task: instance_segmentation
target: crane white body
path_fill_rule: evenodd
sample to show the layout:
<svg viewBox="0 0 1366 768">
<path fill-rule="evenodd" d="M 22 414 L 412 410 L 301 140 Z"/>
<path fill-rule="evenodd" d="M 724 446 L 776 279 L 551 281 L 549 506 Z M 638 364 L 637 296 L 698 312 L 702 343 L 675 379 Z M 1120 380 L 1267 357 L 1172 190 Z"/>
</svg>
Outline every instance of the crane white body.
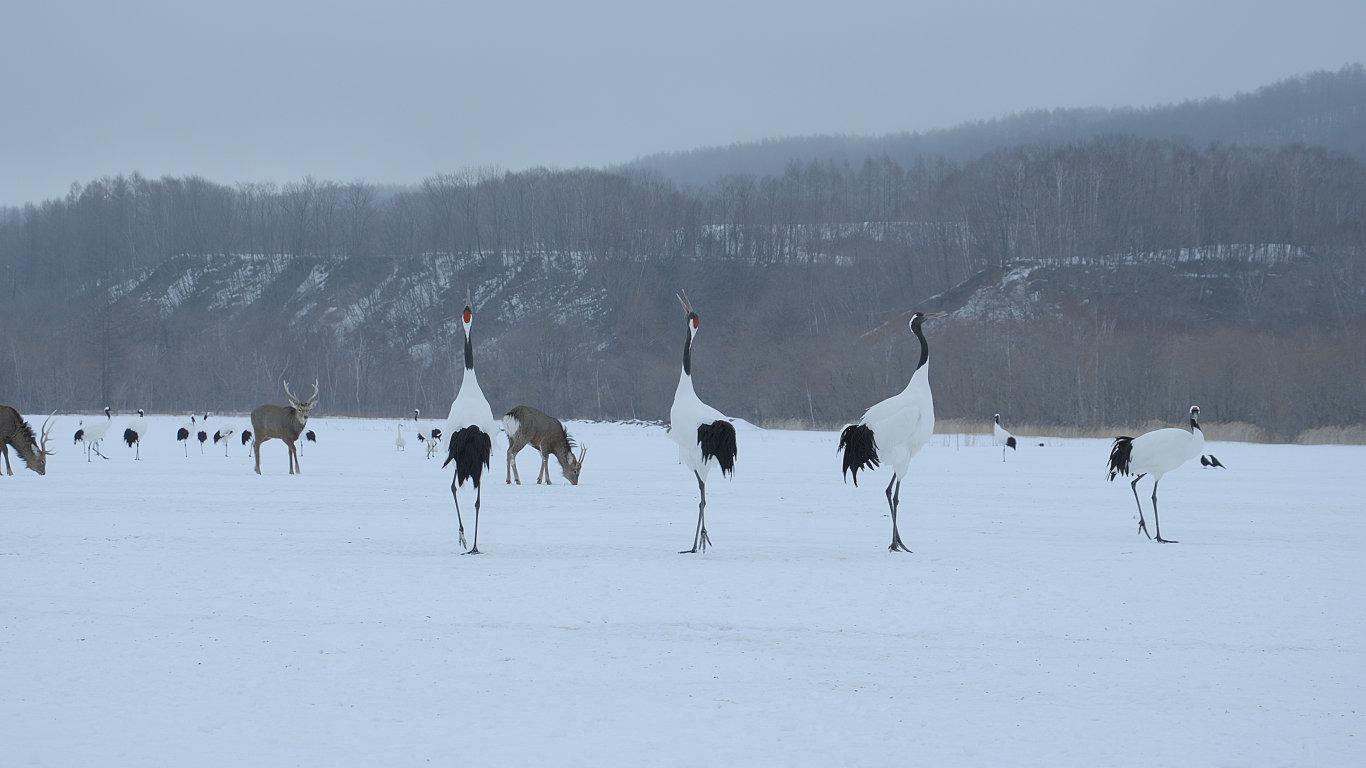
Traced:
<svg viewBox="0 0 1366 768">
<path fill-rule="evenodd" d="M 123 438 L 126 444 L 130 447 L 135 447 L 135 460 L 140 460 L 140 441 L 142 436 L 146 434 L 147 426 L 144 410 L 139 409 L 137 418 L 131 420 L 125 428 Z"/>
<path fill-rule="evenodd" d="M 406 441 L 403 435 L 404 424 L 400 422 L 397 426 L 397 436 L 395 441 L 396 449 L 399 451 L 405 451 Z"/>
<path fill-rule="evenodd" d="M 1002 447 L 1002 452 L 1003 462 L 1005 461 L 1007 448 L 1014 450 L 1017 448 L 1017 441 L 1015 437 L 1000 424 L 1000 413 L 994 414 L 993 433 L 993 444 Z"/>
<path fill-rule="evenodd" d="M 449 410 L 442 439 L 448 456 L 442 467 L 455 461 L 456 469 L 451 489 L 456 508 L 461 546 L 465 546 L 466 542 L 458 499 L 458 489 L 468 479 L 472 480 L 476 491 L 475 509 L 476 513 L 473 544 L 465 554 L 479 554 L 477 543 L 478 524 L 481 505 L 483 469 L 488 467 L 498 429 L 492 410 L 480 387 L 474 366 L 471 336 L 472 310 L 467 301 L 462 318 L 465 359 L 464 377 Z"/>
<path fill-rule="evenodd" d="M 88 462 L 92 459 L 89 454 L 93 453 L 105 459 L 109 458 L 100 451 L 101 441 L 105 438 L 112 423 L 112 416 L 111 409 L 107 406 L 103 409 L 107 418 L 103 421 L 95 421 L 90 425 L 83 425 L 83 432 L 82 439 L 85 444 Z"/>
<path fill-rule="evenodd" d="M 921 344 L 921 354 L 917 367 L 906 386 L 901 392 L 870 407 L 857 424 L 846 427 L 842 432 L 839 448 L 843 453 L 843 466 L 846 473 L 852 470 L 855 483 L 859 469 L 872 469 L 885 462 L 893 468 L 893 475 L 885 491 L 892 520 L 892 540 L 888 550 L 910 552 L 900 537 L 897 519 L 900 486 L 909 469 L 910 461 L 932 437 L 935 423 L 933 398 L 929 382 L 929 350 L 920 325 L 926 319 L 943 315 L 914 312 L 908 325 Z"/>
<path fill-rule="evenodd" d="M 217 429 L 212 437 L 215 444 L 222 442 L 225 450 L 225 457 L 229 456 L 228 451 L 230 444 L 229 438 L 236 433 L 235 426 L 231 424 L 226 424 Z"/>
<path fill-rule="evenodd" d="M 1204 434 L 1198 423 L 1199 406 L 1192 406 L 1190 410 L 1190 429 L 1166 428 L 1155 430 L 1136 437 L 1121 436 L 1114 441 L 1109 462 L 1109 479 L 1113 480 L 1118 475 L 1136 475 L 1131 484 L 1140 519 L 1139 531 L 1152 538 L 1152 534 L 1148 534 L 1136 487 L 1143 477 L 1150 474 L 1154 477 L 1152 500 L 1156 540 L 1163 543 L 1177 543 L 1161 537 L 1157 506 L 1157 488 L 1164 475 L 1201 455 L 1204 445 Z"/>
<path fill-rule="evenodd" d="M 669 437 L 679 446 L 679 462 L 692 471 L 698 482 L 700 498 L 698 520 L 693 547 L 680 553 L 694 553 L 704 550 L 711 543 L 705 526 L 706 480 L 712 468 L 720 468 L 724 476 L 733 473 L 737 447 L 734 426 L 724 414 L 700 400 L 693 387 L 691 349 L 696 333 L 700 327 L 700 319 L 684 298 L 679 296 L 687 315 L 687 336 L 684 348 L 683 364 L 670 413 Z"/>
</svg>

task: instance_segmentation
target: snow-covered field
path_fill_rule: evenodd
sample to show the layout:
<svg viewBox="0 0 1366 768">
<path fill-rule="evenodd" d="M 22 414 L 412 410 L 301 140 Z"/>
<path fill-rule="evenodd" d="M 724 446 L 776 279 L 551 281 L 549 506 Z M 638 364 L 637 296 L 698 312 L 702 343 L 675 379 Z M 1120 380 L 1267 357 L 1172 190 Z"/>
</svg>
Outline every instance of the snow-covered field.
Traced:
<svg viewBox="0 0 1366 768">
<path fill-rule="evenodd" d="M 127 419 L 116 418 L 101 459 L 89 462 L 71 440 L 78 416 L 59 417 L 47 477 L 16 467 L 0 486 L 0 764 L 64 766 L 193 765 L 1076 765 L 1366 765 L 1366 536 L 1362 448 L 1210 444 L 1228 471 L 1185 466 L 1162 481 L 1163 534 L 1182 543 L 1162 546 L 1138 535 L 1128 482 L 1105 482 L 1106 440 L 1029 440 L 1007 460 L 983 438 L 941 436 L 917 457 L 902 492 L 902 533 L 915 554 L 890 554 L 884 467 L 856 486 L 841 482 L 835 434 L 741 430 L 736 477 L 709 482 L 708 528 L 715 546 L 702 555 L 677 555 L 693 541 L 698 489 L 659 426 L 571 423 L 571 430 L 589 449 L 581 486 L 505 486 L 501 444 L 486 483 L 477 557 L 459 555 L 448 471 L 426 458 L 410 428 L 406 453 L 395 451 L 395 420 L 313 419 L 320 443 L 305 445 L 301 476 L 288 476 L 283 443 L 266 443 L 260 477 L 240 444 L 185 455 L 173 436 L 181 417 L 153 417 L 140 462 L 116 439 Z M 537 458 L 528 450 L 518 464 L 525 484 L 535 477 Z M 473 493 L 460 495 L 471 535 Z"/>
</svg>

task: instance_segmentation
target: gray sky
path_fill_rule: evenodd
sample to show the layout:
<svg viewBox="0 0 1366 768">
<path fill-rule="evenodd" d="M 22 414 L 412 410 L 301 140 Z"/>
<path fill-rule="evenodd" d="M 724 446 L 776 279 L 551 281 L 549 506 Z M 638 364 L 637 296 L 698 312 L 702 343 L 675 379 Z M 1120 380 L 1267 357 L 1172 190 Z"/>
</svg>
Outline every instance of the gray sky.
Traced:
<svg viewBox="0 0 1366 768">
<path fill-rule="evenodd" d="M 1294 75 L 1366 61 L 1366 4 L 1358 0 L 1273 2 L 1176 0 L 888 1 L 640 0 L 386 0 L 226 0 L 214 4 L 182 0 L 49 0 L 6 4 L 0 24 L 0 206 L 64 196 L 72 184 L 118 174 L 202 176 L 217 182 L 323 180 L 416 183 L 431 175 L 471 168 L 598 167 L 646 154 L 778 137 L 833 133 L 868 135 L 925 130 L 1037 108 L 1153 105 L 1246 92 Z"/>
</svg>

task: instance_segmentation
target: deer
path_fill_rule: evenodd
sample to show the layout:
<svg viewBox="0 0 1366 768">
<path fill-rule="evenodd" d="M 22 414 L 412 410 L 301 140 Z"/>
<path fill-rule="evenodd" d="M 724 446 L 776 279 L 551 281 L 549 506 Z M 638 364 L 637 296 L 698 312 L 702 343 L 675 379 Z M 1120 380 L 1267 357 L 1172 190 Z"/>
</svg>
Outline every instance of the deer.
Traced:
<svg viewBox="0 0 1366 768">
<path fill-rule="evenodd" d="M 287 443 L 290 463 L 290 474 L 301 474 L 296 443 L 305 426 L 311 410 L 318 402 L 319 386 L 315 378 L 314 391 L 309 401 L 300 401 L 289 389 L 287 381 L 283 384 L 291 406 L 267 404 L 258 407 L 251 412 L 253 442 L 252 451 L 255 455 L 255 472 L 260 475 L 260 446 L 269 439 L 278 438 Z"/>
<path fill-rule="evenodd" d="M 539 450 L 542 461 L 537 483 L 551 484 L 547 458 L 553 453 L 560 463 L 564 477 L 573 485 L 577 485 L 583 461 L 586 455 L 586 446 L 577 458 L 572 451 L 577 446 L 560 421 L 531 406 L 519 405 L 510 410 L 503 418 L 504 428 L 509 437 L 507 456 L 508 471 L 507 484 L 511 484 L 514 478 L 521 484 L 514 456 L 529 444 Z"/>
<path fill-rule="evenodd" d="M 8 450 L 8 446 L 13 446 L 16 452 L 29 469 L 41 475 L 45 475 L 47 457 L 55 453 L 46 449 L 49 437 L 52 414 L 43 423 L 41 430 L 41 437 L 36 443 L 32 428 L 13 407 L 0 404 L 0 456 L 3 460 L 8 475 L 13 475 Z"/>
</svg>

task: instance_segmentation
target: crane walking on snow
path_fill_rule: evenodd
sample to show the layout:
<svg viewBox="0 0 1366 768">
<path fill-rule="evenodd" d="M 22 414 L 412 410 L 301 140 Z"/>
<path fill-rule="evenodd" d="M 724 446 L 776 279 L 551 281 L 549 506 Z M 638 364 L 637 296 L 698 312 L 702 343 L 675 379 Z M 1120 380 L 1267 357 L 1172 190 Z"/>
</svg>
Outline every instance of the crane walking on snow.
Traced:
<svg viewBox="0 0 1366 768">
<path fill-rule="evenodd" d="M 1136 475 L 1131 485 L 1139 514 L 1139 530 L 1151 539 L 1153 535 L 1148 533 L 1136 487 L 1139 481 L 1147 474 L 1154 475 L 1152 502 L 1157 542 L 1178 543 L 1161 537 L 1157 508 L 1157 487 L 1164 475 L 1200 455 L 1204 446 L 1204 435 L 1198 423 L 1199 406 L 1190 406 L 1190 431 L 1178 428 L 1165 428 L 1152 431 L 1136 437 L 1120 436 L 1114 440 L 1108 464 L 1108 474 L 1111 481 L 1118 475 Z"/>
<path fill-rule="evenodd" d="M 921 350 L 918 364 L 904 390 L 870 407 L 857 424 L 847 426 L 842 432 L 838 449 L 843 452 L 843 469 L 846 476 L 852 470 L 855 486 L 859 469 L 874 469 L 884 460 L 893 466 L 893 475 L 885 492 L 889 505 L 892 522 L 892 538 L 889 551 L 911 552 L 902 541 L 897 524 L 901 481 L 906 475 L 911 458 L 932 438 L 934 424 L 933 398 L 928 378 L 929 349 L 921 327 L 925 319 L 943 317 L 942 313 L 913 312 L 908 325 L 919 341 Z"/>
<path fill-rule="evenodd" d="M 473 546 L 463 554 L 481 554 L 476 546 L 481 500 L 481 480 L 483 470 L 489 466 L 492 453 L 492 443 L 498 428 L 490 406 L 480 388 L 475 371 L 471 336 L 472 312 L 469 292 L 462 316 L 462 328 L 464 340 L 464 376 L 456 396 L 451 405 L 445 426 L 445 433 L 448 437 L 447 458 L 442 467 L 455 461 L 455 475 L 451 485 L 451 489 L 457 512 L 460 545 L 465 547 L 466 541 L 457 492 L 467 479 L 472 480 L 476 495 Z"/>
<path fill-rule="evenodd" d="M 137 418 L 131 421 L 124 430 L 123 439 L 129 447 L 135 447 L 135 460 L 140 460 L 140 444 L 141 436 L 146 433 L 147 427 L 144 410 L 139 408 Z"/>
<path fill-rule="evenodd" d="M 1017 442 L 1014 436 L 1001 426 L 1000 421 L 1000 413 L 994 415 L 993 434 L 994 444 L 1002 446 L 1003 463 L 1006 457 L 1006 448 L 1013 450 L 1017 450 Z"/>
<path fill-rule="evenodd" d="M 679 553 L 697 553 L 711 543 L 705 527 L 705 481 L 712 467 L 720 467 L 723 476 L 733 475 L 737 446 L 735 427 L 725 415 L 700 400 L 693 387 L 691 349 L 694 337 L 700 326 L 700 318 L 693 310 L 684 295 L 678 297 L 686 313 L 687 333 L 683 354 L 682 370 L 670 413 L 669 437 L 678 444 L 680 462 L 694 473 L 699 485 L 700 499 L 697 528 L 692 549 Z"/>
</svg>

